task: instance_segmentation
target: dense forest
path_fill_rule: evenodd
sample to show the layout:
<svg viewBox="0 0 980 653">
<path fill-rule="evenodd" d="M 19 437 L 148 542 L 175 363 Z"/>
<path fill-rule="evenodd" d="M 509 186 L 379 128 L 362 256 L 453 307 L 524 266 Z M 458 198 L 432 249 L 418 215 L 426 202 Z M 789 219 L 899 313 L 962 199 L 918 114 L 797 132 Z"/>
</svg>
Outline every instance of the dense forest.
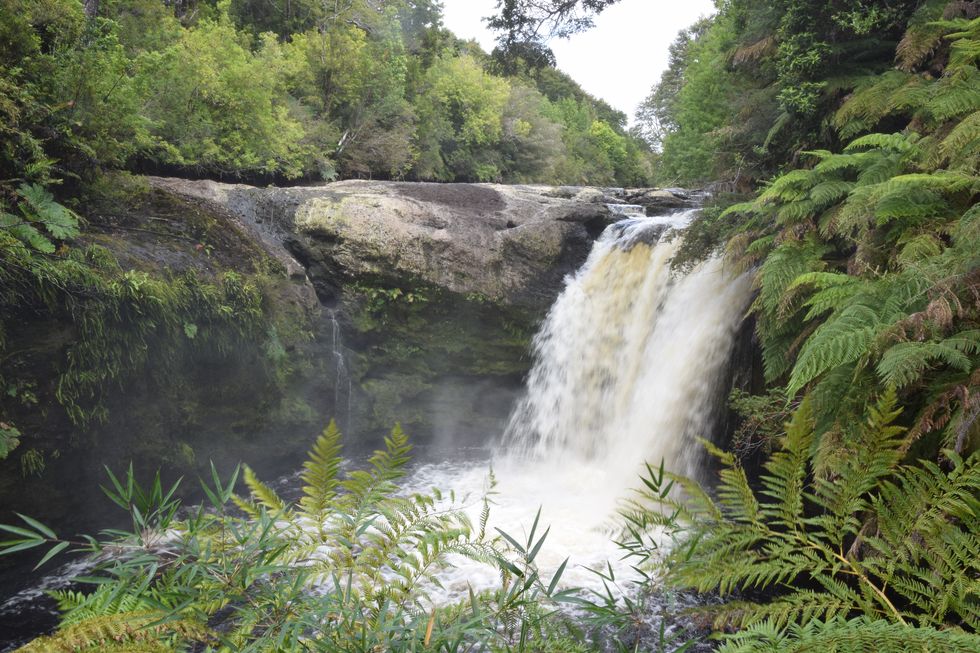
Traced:
<svg viewBox="0 0 980 653">
<path fill-rule="evenodd" d="M 720 471 L 707 489 L 652 462 L 615 538 L 646 576 L 637 598 L 572 594 L 535 566 L 547 533 L 535 523 L 526 536 L 487 533 L 487 518 L 471 525 L 437 493 L 407 497 L 398 491 L 410 455 L 406 436 L 397 427 L 365 470 L 343 469 L 335 424 L 318 439 L 303 470 L 303 497 L 292 504 L 243 466 L 249 497 L 235 495 L 237 477 L 208 479 L 206 509 L 179 521 L 177 500 L 161 486 L 113 476 L 108 495 L 133 515 L 132 533 L 65 541 L 31 518 L 7 530 L 6 551 L 131 548 L 114 562 L 94 592 L 58 594 L 64 626 L 24 650 L 686 651 L 709 630 L 721 651 L 975 651 L 980 649 L 980 56 L 980 4 L 964 0 L 716 0 L 717 12 L 680 33 L 670 48 L 670 66 L 636 113 L 635 126 L 556 69 L 546 41 L 582 30 L 617 0 L 500 0 L 489 23 L 501 36 L 490 55 L 442 28 L 438 1 L 189 0 L 12 0 L 0 15 L 0 308 L 0 363 L 9 314 L 25 310 L 87 316 L 88 340 L 60 382 L 64 405 L 79 424 L 99 417 L 90 400 L 107 382 L 148 361 L 103 334 L 122 323 L 141 325 L 126 337 L 143 343 L 156 323 L 229 325 L 199 334 L 219 348 L 280 336 L 264 322 L 263 269 L 250 278 L 138 280 L 93 248 L 69 247 L 85 226 L 74 209 L 104 189 L 106 176 L 150 173 L 281 182 L 365 177 L 442 181 L 708 187 L 713 195 L 684 236 L 674 267 L 682 271 L 715 254 L 755 279 L 751 312 L 765 379 L 755 394 L 732 393 L 739 426 L 727 448 L 708 444 Z M 437 611 L 419 601 L 427 574 L 454 554 L 482 559 L 500 568 L 501 587 Z M 664 589 L 701 596 L 693 626 L 638 640 L 646 616 L 643 598 Z M 9 402 L 31 402 L 31 391 L 5 372 L 0 382 Z M 12 453 L 23 434 L 0 421 L 0 459 Z M 184 535 L 175 554 L 160 534 L 179 528 Z M 313 594 L 307 584 L 332 575 L 331 592 Z M 317 533 L 280 526 L 284 521 L 324 524 Z"/>
<path fill-rule="evenodd" d="M 690 552 L 675 557 L 669 573 L 678 585 L 736 598 L 714 613 L 716 628 L 742 628 L 722 648 L 727 651 L 850 650 L 969 650 L 977 647 L 978 595 L 980 385 L 980 213 L 977 208 L 980 155 L 980 7 L 969 1 L 888 2 L 787 0 L 776 3 L 732 0 L 718 3 L 719 13 L 681 33 L 671 48 L 671 67 L 640 109 L 638 120 L 661 153 L 659 176 L 682 183 L 718 182 L 716 199 L 686 234 L 679 267 L 720 248 L 734 264 L 754 271 L 758 292 L 753 308 L 769 392 L 764 396 L 735 395 L 734 403 L 745 419 L 730 453 L 716 452 L 724 466 L 716 498 L 698 494 L 691 517 L 699 538 Z M 762 473 L 748 471 L 761 455 L 765 461 Z M 774 427 L 789 419 L 788 432 Z"/>
<path fill-rule="evenodd" d="M 625 133 L 626 116 L 583 92 L 572 80 L 544 61 L 516 56 L 491 56 L 443 29 L 438 4 L 430 1 L 378 2 L 363 0 L 326 3 L 302 0 L 279 4 L 255 0 L 172 2 L 126 0 L 97 2 L 90 18 L 77 1 L 24 1 L 5 5 L 2 60 L 6 141 L 2 171 L 8 197 L 12 178 L 39 184 L 89 177 L 101 170 L 168 171 L 212 177 L 279 180 L 365 177 L 451 181 L 543 182 L 642 185 L 650 173 L 648 147 Z"/>
</svg>

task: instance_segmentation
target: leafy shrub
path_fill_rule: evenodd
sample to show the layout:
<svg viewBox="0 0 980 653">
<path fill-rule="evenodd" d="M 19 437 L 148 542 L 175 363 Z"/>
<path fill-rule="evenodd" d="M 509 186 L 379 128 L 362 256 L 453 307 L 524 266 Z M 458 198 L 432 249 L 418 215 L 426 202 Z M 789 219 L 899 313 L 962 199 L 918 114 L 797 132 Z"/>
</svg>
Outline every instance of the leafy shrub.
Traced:
<svg viewBox="0 0 980 653">
<path fill-rule="evenodd" d="M 757 489 L 732 455 L 711 448 L 723 467 L 714 497 L 691 480 L 670 474 L 652 474 L 627 513 L 633 547 L 641 555 L 655 548 L 642 534 L 652 526 L 667 527 L 676 542 L 666 561 L 666 581 L 676 587 L 720 594 L 723 603 L 707 608 L 718 630 L 740 629 L 726 638 L 721 651 L 829 650 L 840 651 L 976 650 L 980 640 L 980 453 L 965 459 L 950 450 L 945 468 L 929 461 L 903 463 L 907 431 L 893 424 L 900 414 L 893 391 L 869 408 L 865 422 L 853 428 L 850 447 L 829 467 L 816 440 L 812 399 L 806 398 L 794 414 L 778 451 L 768 457 Z"/>
<path fill-rule="evenodd" d="M 44 525 L 24 516 L 25 526 L 0 526 L 16 538 L 3 544 L 4 554 L 51 545 L 40 564 L 69 548 L 100 556 L 98 585 L 92 593 L 63 592 L 56 595 L 65 613 L 60 631 L 30 644 L 26 650 L 128 650 L 136 644 L 153 649 L 193 644 L 229 650 L 418 651 L 508 650 L 549 651 L 549 637 L 561 638 L 569 627 L 553 608 L 569 594 L 557 589 L 563 567 L 549 579 L 542 579 L 533 563 L 547 536 L 534 523 L 526 540 L 488 533 L 489 499 L 484 497 L 481 519 L 474 525 L 461 510 L 458 498 L 438 492 L 404 496 L 396 483 L 404 475 L 410 449 L 405 434 L 397 426 L 364 468 L 342 472 L 339 431 L 332 422 L 313 446 L 303 472 L 304 492 L 297 503 L 287 503 L 245 467 L 241 472 L 251 496 L 234 495 L 239 469 L 224 483 L 212 468 L 212 483 L 202 484 L 208 502 L 180 520 L 176 486 L 166 491 L 158 478 L 146 489 L 134 480 L 132 469 L 121 479 L 111 474 L 107 496 L 132 515 L 132 530 L 105 532 L 106 539 L 62 540 Z M 436 573 L 450 564 L 454 554 L 484 562 L 498 568 L 502 582 L 497 589 L 476 593 L 454 605 L 433 607 L 426 597 L 437 586 Z"/>
</svg>

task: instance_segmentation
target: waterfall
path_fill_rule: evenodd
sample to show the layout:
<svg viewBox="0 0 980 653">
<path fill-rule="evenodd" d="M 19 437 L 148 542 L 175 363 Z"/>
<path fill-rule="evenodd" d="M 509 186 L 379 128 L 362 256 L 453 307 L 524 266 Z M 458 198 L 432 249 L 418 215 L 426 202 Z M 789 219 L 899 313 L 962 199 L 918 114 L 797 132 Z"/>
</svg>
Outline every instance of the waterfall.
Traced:
<svg viewBox="0 0 980 653">
<path fill-rule="evenodd" d="M 731 274 L 720 258 L 710 258 L 686 273 L 671 271 L 670 262 L 680 245 L 680 237 L 666 238 L 667 231 L 684 228 L 695 213 L 686 210 L 661 218 L 629 217 L 605 229 L 579 273 L 569 278 L 533 342 L 534 361 L 525 396 L 514 411 L 492 462 L 497 488 L 492 498 L 491 525 L 521 538 L 540 511 L 542 523 L 552 529 L 536 561 L 547 575 L 569 558 L 563 579 L 568 585 L 597 586 L 597 576 L 589 570 L 611 565 L 620 581 L 636 575 L 608 534 L 621 500 L 639 485 L 643 462 L 663 463 L 673 471 L 696 476 L 702 449 L 697 437 L 708 437 L 724 400 L 726 370 L 737 330 L 752 294 L 748 277 Z M 481 496 L 488 475 L 484 464 L 439 463 L 425 466 L 413 474 L 408 492 L 437 487 L 454 489 L 458 495 Z M 492 569 L 465 561 L 442 578 L 448 596 L 464 596 L 469 587 L 492 587 L 497 577 Z M 478 520 L 479 504 L 474 504 L 472 518 Z"/>
<path fill-rule="evenodd" d="M 334 392 L 334 411 L 341 432 L 348 432 L 351 427 L 351 405 L 353 390 L 352 379 L 348 370 L 343 348 L 343 344 L 340 324 L 335 310 L 330 310 L 327 315 L 331 325 L 331 346 L 335 369 Z M 342 403 L 346 394 L 346 402 Z"/>
<path fill-rule="evenodd" d="M 699 468 L 699 436 L 708 436 L 724 396 L 725 371 L 737 329 L 752 293 L 748 277 L 733 275 L 719 258 L 711 258 L 685 273 L 670 270 L 681 239 L 664 237 L 669 230 L 682 229 L 694 215 L 690 210 L 655 219 L 641 216 L 637 206 L 617 205 L 622 220 L 604 230 L 579 273 L 570 277 L 533 342 L 534 361 L 525 395 L 513 412 L 492 463 L 496 487 L 490 488 L 487 461 L 445 460 L 416 467 L 406 479 L 402 492 L 428 494 L 433 487 L 444 489 L 442 503 L 458 501 L 475 524 L 480 520 L 485 495 L 491 500 L 490 526 L 522 539 L 540 511 L 541 533 L 548 529 L 547 540 L 535 560 L 545 579 L 566 563 L 562 584 L 604 590 L 606 585 L 591 569 L 613 570 L 620 590 L 639 575 L 609 535 L 610 520 L 629 489 L 638 486 L 643 462 L 664 463 L 671 470 L 693 476 Z M 440 570 L 430 596 L 438 605 L 464 599 L 470 592 L 499 587 L 499 570 L 469 557 L 455 556 L 453 568 Z M 343 429 L 349 428 L 352 382 L 337 314 L 328 312 L 335 377 L 334 401 Z M 69 565 L 0 605 L 0 616 L 23 614 L 45 589 L 66 587 L 71 579 L 91 567 L 90 558 Z"/>
<path fill-rule="evenodd" d="M 671 271 L 670 263 L 680 244 L 680 237 L 665 238 L 666 231 L 685 227 L 695 212 L 685 211 L 661 218 L 628 218 L 609 227 L 596 243 L 586 263 L 567 284 L 533 342 L 535 363 L 529 377 L 526 397 L 514 412 L 504 442 L 511 454 L 552 461 L 585 461 L 608 470 L 611 478 L 635 479 L 638 462 L 664 463 L 675 472 L 695 475 L 701 447 L 696 438 L 708 436 L 724 390 L 720 387 L 736 333 L 749 299 L 750 285 L 747 276 L 733 277 L 718 257 L 707 260 L 685 274 Z"/>
</svg>

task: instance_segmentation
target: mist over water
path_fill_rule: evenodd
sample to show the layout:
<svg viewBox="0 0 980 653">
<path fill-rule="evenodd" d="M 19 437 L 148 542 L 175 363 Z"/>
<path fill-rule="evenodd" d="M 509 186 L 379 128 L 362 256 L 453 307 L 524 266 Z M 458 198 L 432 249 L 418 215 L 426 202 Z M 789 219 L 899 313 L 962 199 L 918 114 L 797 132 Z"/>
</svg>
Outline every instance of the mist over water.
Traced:
<svg viewBox="0 0 980 653">
<path fill-rule="evenodd" d="M 533 343 L 534 363 L 525 392 L 491 458 L 497 484 L 489 523 L 520 539 L 531 526 L 540 507 L 542 525 L 552 529 L 538 562 L 546 575 L 570 558 L 564 577 L 566 585 L 594 585 L 598 578 L 587 570 L 612 562 L 621 577 L 630 575 L 629 567 L 609 537 L 619 503 L 637 485 L 644 461 L 692 476 L 698 473 L 703 453 L 697 438 L 708 436 L 725 402 L 725 372 L 737 330 L 749 302 L 751 287 L 747 276 L 734 277 L 716 257 L 686 273 L 672 272 L 669 264 L 681 241 L 663 237 L 669 229 L 683 228 L 694 215 L 689 210 L 660 218 L 629 218 L 609 227 L 596 243 L 584 267 L 570 278 Z M 488 480 L 487 462 L 427 464 L 408 481 L 412 492 L 437 487 L 471 497 L 467 507 L 476 522 Z M 491 569 L 459 559 L 459 567 L 442 579 L 449 595 L 493 585 L 497 576 Z"/>
<path fill-rule="evenodd" d="M 509 423 L 492 448 L 459 436 L 465 428 L 466 400 L 488 402 L 503 414 L 512 397 L 504 388 L 466 386 L 462 381 L 448 382 L 434 394 L 432 409 L 441 417 L 426 455 L 404 484 L 405 493 L 427 492 L 433 488 L 454 492 L 474 523 L 478 523 L 492 472 L 496 481 L 491 500 L 490 533 L 496 527 L 521 540 L 541 510 L 539 533 L 552 529 L 536 561 L 546 579 L 568 558 L 562 585 L 596 587 L 601 580 L 588 569 L 603 569 L 609 561 L 620 581 L 636 576 L 610 537 L 619 503 L 637 485 L 644 461 L 688 475 L 697 475 L 702 457 L 699 436 L 708 436 L 724 404 L 726 368 L 752 290 L 747 276 L 734 277 L 719 259 L 710 259 L 687 273 L 671 272 L 670 263 L 680 241 L 663 237 L 669 229 L 682 229 L 694 215 L 690 210 L 659 218 L 626 217 L 603 232 L 583 267 L 568 280 L 533 342 L 534 361 L 523 395 L 510 415 Z M 69 563 L 34 586 L 0 604 L 0 618 L 30 615 L 23 636 L 37 634 L 37 621 L 44 628 L 54 624 L 54 607 L 39 600 L 45 589 L 63 587 L 92 564 L 83 560 Z M 497 586 L 499 573 L 489 566 L 457 556 L 454 567 L 438 574 L 443 588 L 431 587 L 431 598 L 438 603 L 465 597 L 469 589 L 480 590 Z M 340 422 L 350 422 L 351 381 L 344 359 L 339 324 L 331 314 L 331 355 L 336 358 L 337 389 L 334 399 Z M 297 490 L 296 475 L 281 480 L 283 491 Z"/>
</svg>

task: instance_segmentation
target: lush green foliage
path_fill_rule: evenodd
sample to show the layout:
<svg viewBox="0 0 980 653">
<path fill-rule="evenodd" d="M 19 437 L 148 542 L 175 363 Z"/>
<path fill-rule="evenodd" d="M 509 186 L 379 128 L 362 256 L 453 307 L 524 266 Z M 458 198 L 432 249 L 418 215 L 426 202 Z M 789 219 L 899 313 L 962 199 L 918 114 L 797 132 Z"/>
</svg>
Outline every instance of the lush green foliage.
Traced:
<svg viewBox="0 0 980 653">
<path fill-rule="evenodd" d="M 571 83 L 555 97 L 556 85 L 547 86 L 548 101 L 533 92 L 533 82 L 491 74 L 494 62 L 471 44 L 461 42 L 441 27 L 440 6 L 428 0 L 352 1 L 334 4 L 297 0 L 282 4 L 236 0 L 166 3 L 156 0 L 114 0 L 98 3 L 99 16 L 87 19 L 78 0 L 16 0 L 0 19 L 5 41 L 0 57 L 4 143 L 0 152 L 0 178 L 34 182 L 87 176 L 100 169 L 122 167 L 248 178 L 332 178 L 343 176 L 452 180 L 566 182 L 560 162 L 570 156 L 561 145 L 578 137 L 590 138 L 592 125 L 612 111 Z M 623 153 L 575 172 L 625 184 L 642 181 L 649 152 L 625 131 L 622 117 L 607 123 Z M 565 98 L 590 117 L 584 126 L 555 120 L 549 103 Z M 610 149 L 604 134 L 595 147 Z"/>
<path fill-rule="evenodd" d="M 644 106 L 648 137 L 662 145 L 662 173 L 672 180 L 721 179 L 746 202 L 722 193 L 687 233 L 676 265 L 683 266 L 724 246 L 735 268 L 755 271 L 758 293 L 753 307 L 768 389 L 761 397 L 737 393 L 733 404 L 745 416 L 734 450 L 749 461 L 769 450 L 761 477 L 755 480 L 733 454 L 715 451 L 723 465 L 720 487 L 710 495 L 679 478 L 691 502 L 665 502 L 694 525 L 670 561 L 666 576 L 679 586 L 723 593 L 725 601 L 715 613 L 719 629 L 737 629 L 722 651 L 973 650 L 977 648 L 978 445 L 980 441 L 980 320 L 978 200 L 980 80 L 977 75 L 980 20 L 972 3 L 939 1 L 883 3 L 732 0 L 719 4 L 719 15 L 681 35 L 673 50 L 672 68 Z M 795 416 L 784 438 L 773 426 L 791 412 Z M 774 172 L 755 196 L 744 197 Z M 639 505 L 636 520 L 650 519 Z"/>
<path fill-rule="evenodd" d="M 843 94 L 892 67 L 893 54 L 909 18 L 921 3 L 914 0 L 891 2 L 886 8 L 867 0 L 781 0 L 775 3 L 752 0 L 723 0 L 714 18 L 681 34 L 672 51 L 670 68 L 637 115 L 643 132 L 663 151 L 660 179 L 674 183 L 726 182 L 743 191 L 788 165 L 793 165 L 800 149 L 837 145 L 836 133 L 826 128 L 825 117 L 835 108 Z"/>
<path fill-rule="evenodd" d="M 841 408 L 861 408 L 869 394 L 894 385 L 915 407 L 913 432 L 917 438 L 931 433 L 959 452 L 975 447 L 976 400 L 970 390 L 977 385 L 978 341 L 977 269 L 980 234 L 977 229 L 978 149 L 970 130 L 980 99 L 976 92 L 976 56 L 960 57 L 977 43 L 977 20 L 943 22 L 940 27 L 949 45 L 945 73 L 927 84 L 915 81 L 921 103 L 902 100 L 901 104 L 868 105 L 876 93 L 894 94 L 894 80 L 887 75 L 853 95 L 834 116 L 842 130 L 861 131 L 854 121 L 873 127 L 893 113 L 912 122 L 904 132 L 870 133 L 853 140 L 838 154 L 820 150 L 806 154 L 816 164 L 778 177 L 751 203 L 732 206 L 722 217 L 746 216 L 737 226 L 742 233 L 730 246 L 747 263 L 760 262 L 757 310 L 768 378 L 774 382 L 786 378 L 789 395 L 812 386 L 821 432 L 847 422 Z"/>
<path fill-rule="evenodd" d="M 915 439 L 924 437 L 922 453 L 949 447 L 961 452 L 976 448 L 978 343 L 977 254 L 978 141 L 974 122 L 979 105 L 977 69 L 977 20 L 963 3 L 931 2 L 907 14 L 908 29 L 897 50 L 899 69 L 880 75 L 848 78 L 854 91 L 827 120 L 847 143 L 836 152 L 826 149 L 796 152 L 800 167 L 775 178 L 751 201 L 709 210 L 691 230 L 678 264 L 699 257 L 725 239 L 730 256 L 743 270 L 758 266 L 756 311 L 767 379 L 792 396 L 805 389 L 812 390 L 819 432 L 836 442 L 845 436 L 851 414 L 860 414 L 870 397 L 893 385 L 911 408 L 907 412 Z M 711 42 L 709 36 L 737 14 L 735 2 L 690 47 Z M 703 59 L 685 69 L 685 89 L 693 87 Z M 684 112 L 667 107 L 667 113 L 683 121 Z M 680 127 L 666 135 L 682 139 Z"/>
<path fill-rule="evenodd" d="M 488 532 L 489 498 L 484 496 L 480 522 L 472 524 L 462 509 L 467 498 L 439 493 L 404 495 L 396 483 L 404 474 L 411 447 L 397 426 L 366 468 L 342 473 L 338 429 L 332 423 L 315 443 L 303 474 L 304 492 L 296 504 L 287 503 L 245 467 L 243 477 L 251 493 L 248 498 L 234 495 L 238 471 L 226 483 L 214 475 L 203 487 L 208 502 L 185 519 L 177 519 L 176 487 L 166 490 L 158 478 L 146 489 L 136 482 L 131 471 L 121 479 L 111 474 L 106 494 L 133 517 L 131 532 L 105 532 L 105 539 L 63 540 L 40 522 L 24 517 L 24 526 L 0 526 L 15 538 L 3 544 L 3 553 L 49 546 L 41 564 L 70 547 L 100 556 L 96 589 L 83 593 L 69 591 L 56 594 L 65 615 L 58 633 L 35 641 L 23 650 L 130 650 L 137 645 L 160 651 L 193 644 L 210 650 L 435 651 L 490 650 L 527 651 L 578 650 L 567 638 L 568 624 L 554 607 L 570 593 L 558 590 L 561 571 L 542 579 L 533 563 L 548 534 L 533 523 L 525 540 Z M 427 596 L 438 588 L 436 574 L 450 564 L 453 555 L 483 562 L 500 571 L 499 588 L 471 593 L 461 602 L 432 608 Z"/>
<path fill-rule="evenodd" d="M 44 454 L 56 455 L 66 446 L 85 446 L 84 430 L 106 420 L 109 400 L 123 383 L 142 378 L 176 383 L 191 365 L 204 366 L 243 354 L 256 360 L 257 381 L 275 389 L 285 381 L 289 366 L 282 343 L 295 344 L 305 339 L 303 322 L 274 295 L 283 289 L 279 269 L 259 251 L 237 250 L 238 268 L 227 268 L 210 261 L 206 244 L 185 244 L 201 261 L 201 267 L 167 271 L 156 268 L 124 270 L 110 246 L 119 251 L 117 241 L 91 233 L 84 241 L 72 244 L 83 228 L 82 218 L 59 203 L 39 184 L 23 184 L 14 192 L 17 213 L 0 213 L 0 358 L 3 362 L 0 387 L 4 423 L 0 436 L 0 459 L 7 457 L 20 441 L 29 440 L 32 446 L 20 456 L 24 474 L 37 474 L 44 468 Z M 36 421 L 29 429 L 17 418 L 41 412 L 62 415 L 74 428 L 71 442 L 39 437 Z M 210 225 L 204 217 L 182 213 L 183 225 L 207 242 Z M 150 191 L 118 178 L 112 180 L 136 201 Z M 157 203 L 154 208 L 179 211 L 187 208 Z M 162 230 L 161 240 L 171 235 Z"/>
<path fill-rule="evenodd" d="M 807 397 L 795 412 L 777 451 L 768 456 L 757 488 L 735 456 L 711 447 L 722 465 L 720 484 L 710 495 L 691 480 L 667 473 L 651 474 L 627 512 L 629 540 L 635 554 L 649 557 L 653 545 L 642 534 L 652 526 L 668 528 L 676 543 L 666 561 L 666 581 L 678 587 L 721 594 L 723 604 L 705 607 L 719 629 L 738 628 L 737 634 L 726 637 L 721 651 L 829 650 L 836 651 L 975 650 L 980 643 L 980 568 L 980 452 L 965 460 L 950 450 L 943 467 L 931 461 L 903 462 L 910 434 L 894 424 L 901 412 L 893 391 L 868 408 L 865 421 L 852 428 L 850 446 L 829 465 L 816 437 L 812 398 Z"/>
<path fill-rule="evenodd" d="M 28 316 L 70 326 L 74 332 L 58 374 L 57 399 L 77 425 L 105 418 L 104 396 L 113 387 L 152 365 L 162 375 L 187 357 L 225 354 L 243 343 L 271 352 L 269 368 L 280 365 L 283 353 L 264 276 L 219 269 L 215 275 L 165 274 L 123 270 L 105 248 L 91 245 L 105 229 L 84 219 L 108 172 L 120 169 L 264 180 L 350 176 L 476 181 L 644 183 L 649 174 L 647 151 L 624 131 L 625 117 L 592 98 L 554 68 L 510 77 L 499 76 L 488 56 L 441 28 L 441 7 L 430 0 L 319 2 L 212 1 L 106 0 L 95 4 L 97 16 L 87 16 L 79 0 L 11 0 L 0 14 L 0 301 L 0 355 L 11 357 L 4 331 Z M 39 405 L 34 381 L 17 374 L 22 361 L 9 357 L 0 383 L 6 421 L 13 409 Z M 5 423 L 0 440 L 1 459 L 23 440 L 16 424 Z M 41 469 L 39 449 L 32 448 L 29 469 Z"/>
</svg>

